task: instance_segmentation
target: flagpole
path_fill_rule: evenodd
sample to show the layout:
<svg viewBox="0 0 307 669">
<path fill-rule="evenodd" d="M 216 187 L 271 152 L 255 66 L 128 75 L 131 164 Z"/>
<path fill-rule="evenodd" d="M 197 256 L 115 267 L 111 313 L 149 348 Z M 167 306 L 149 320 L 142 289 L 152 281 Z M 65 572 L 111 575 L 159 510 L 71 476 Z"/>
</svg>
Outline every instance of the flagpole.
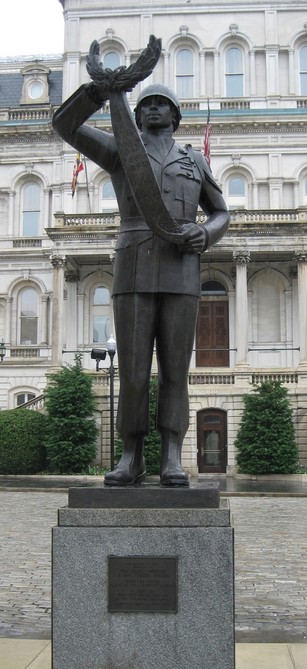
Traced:
<svg viewBox="0 0 307 669">
<path fill-rule="evenodd" d="M 83 158 L 85 169 L 86 184 L 88 200 L 89 208 L 89 212 L 91 215 L 91 204 L 89 190 L 89 188 L 88 175 L 86 158 L 83 154 Z"/>
<path fill-rule="evenodd" d="M 210 154 L 210 100 L 208 96 L 207 101 L 207 119 L 206 123 L 204 139 L 203 146 L 203 153 L 207 161 L 210 168 L 211 157 Z"/>
</svg>

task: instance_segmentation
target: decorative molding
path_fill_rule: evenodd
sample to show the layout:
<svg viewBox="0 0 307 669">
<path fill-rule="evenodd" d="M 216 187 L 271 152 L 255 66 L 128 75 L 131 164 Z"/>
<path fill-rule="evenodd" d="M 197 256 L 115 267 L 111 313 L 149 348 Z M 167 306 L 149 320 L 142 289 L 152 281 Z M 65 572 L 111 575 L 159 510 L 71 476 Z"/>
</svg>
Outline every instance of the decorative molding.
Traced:
<svg viewBox="0 0 307 669">
<path fill-rule="evenodd" d="M 113 40 L 115 33 L 114 29 L 110 27 L 108 27 L 105 32 L 106 32 L 106 35 L 109 40 Z"/>
<path fill-rule="evenodd" d="M 233 164 L 235 167 L 239 166 L 241 161 L 241 154 L 239 153 L 234 153 L 233 155 L 232 153 L 232 158 Z"/>
<path fill-rule="evenodd" d="M 236 35 L 238 31 L 238 24 L 234 23 L 233 23 L 229 25 L 229 29 L 231 34 L 234 35 Z"/>
<path fill-rule="evenodd" d="M 297 264 L 301 264 L 306 263 L 307 257 L 307 251 L 303 250 L 297 250 L 295 251 L 294 252 L 294 262 Z"/>
<path fill-rule="evenodd" d="M 66 257 L 55 254 L 51 254 L 50 257 L 50 261 L 53 267 L 58 269 L 60 268 L 64 268 L 66 264 Z"/>
<path fill-rule="evenodd" d="M 233 260 L 236 265 L 245 265 L 249 263 L 250 259 L 250 251 L 246 249 L 239 249 L 234 251 L 233 252 Z"/>
<path fill-rule="evenodd" d="M 189 27 L 186 25 L 181 25 L 179 28 L 179 30 L 182 38 L 183 37 L 187 37 L 187 35 L 189 31 Z"/>
</svg>

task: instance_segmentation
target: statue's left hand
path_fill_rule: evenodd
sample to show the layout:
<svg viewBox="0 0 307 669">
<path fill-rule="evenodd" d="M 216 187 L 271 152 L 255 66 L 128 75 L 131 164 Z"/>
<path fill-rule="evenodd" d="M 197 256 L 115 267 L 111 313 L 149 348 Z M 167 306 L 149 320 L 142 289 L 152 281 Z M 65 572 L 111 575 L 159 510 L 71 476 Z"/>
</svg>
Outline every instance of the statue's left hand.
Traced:
<svg viewBox="0 0 307 669">
<path fill-rule="evenodd" d="M 206 231 L 200 226 L 194 223 L 189 223 L 191 224 L 186 225 L 186 229 L 183 235 L 184 242 L 182 248 L 183 252 L 190 252 L 201 253 L 205 250 L 207 243 L 207 238 Z"/>
</svg>

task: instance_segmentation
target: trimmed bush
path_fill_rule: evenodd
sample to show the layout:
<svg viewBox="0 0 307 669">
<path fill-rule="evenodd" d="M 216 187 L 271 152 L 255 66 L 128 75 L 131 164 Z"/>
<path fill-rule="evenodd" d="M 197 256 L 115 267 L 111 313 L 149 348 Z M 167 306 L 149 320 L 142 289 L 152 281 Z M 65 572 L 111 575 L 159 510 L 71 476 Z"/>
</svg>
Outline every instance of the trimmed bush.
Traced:
<svg viewBox="0 0 307 669">
<path fill-rule="evenodd" d="M 46 455 L 44 445 L 44 437 L 46 425 L 46 416 L 40 413 L 26 409 L 15 409 L 0 411 L 0 473 L 8 475 L 26 474 L 35 474 L 43 469 L 46 464 Z"/>
<path fill-rule="evenodd" d="M 98 432 L 93 414 L 96 404 L 96 400 L 92 390 L 92 379 L 83 372 L 80 356 L 76 356 L 74 366 L 62 367 L 59 372 L 50 375 L 50 384 L 45 391 L 45 406 L 48 414 L 47 427 L 46 448 L 49 468 L 58 473 L 82 473 L 94 459 L 96 455 L 96 440 Z"/>
<path fill-rule="evenodd" d="M 278 381 L 268 381 L 254 387 L 252 393 L 243 395 L 244 411 L 235 443 L 237 451 L 237 465 L 240 473 L 255 474 L 289 474 L 296 472 L 298 460 L 298 451 L 295 439 L 295 433 L 293 421 L 293 411 L 291 407 L 287 389 Z"/>
<path fill-rule="evenodd" d="M 161 442 L 160 435 L 156 428 L 157 404 L 157 377 L 152 377 L 150 381 L 149 399 L 150 403 L 149 406 L 149 433 L 144 440 L 144 450 L 146 466 L 146 471 L 148 475 L 158 475 L 160 472 L 160 462 Z M 120 437 L 118 437 L 116 441 L 116 452 L 115 454 L 117 463 L 121 456 L 123 445 Z"/>
</svg>

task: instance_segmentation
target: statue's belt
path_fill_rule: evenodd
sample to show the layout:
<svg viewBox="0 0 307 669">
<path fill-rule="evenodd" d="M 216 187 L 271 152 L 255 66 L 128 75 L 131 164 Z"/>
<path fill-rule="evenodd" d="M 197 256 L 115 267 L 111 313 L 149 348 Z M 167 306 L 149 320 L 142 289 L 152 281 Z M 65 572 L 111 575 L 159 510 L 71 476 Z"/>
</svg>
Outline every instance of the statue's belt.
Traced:
<svg viewBox="0 0 307 669">
<path fill-rule="evenodd" d="M 156 232 L 149 227 L 146 222 L 144 217 L 130 217 L 128 218 L 122 218 L 120 226 L 120 234 L 128 232 Z M 175 219 L 177 224 L 181 227 L 191 222 L 183 219 Z"/>
</svg>

